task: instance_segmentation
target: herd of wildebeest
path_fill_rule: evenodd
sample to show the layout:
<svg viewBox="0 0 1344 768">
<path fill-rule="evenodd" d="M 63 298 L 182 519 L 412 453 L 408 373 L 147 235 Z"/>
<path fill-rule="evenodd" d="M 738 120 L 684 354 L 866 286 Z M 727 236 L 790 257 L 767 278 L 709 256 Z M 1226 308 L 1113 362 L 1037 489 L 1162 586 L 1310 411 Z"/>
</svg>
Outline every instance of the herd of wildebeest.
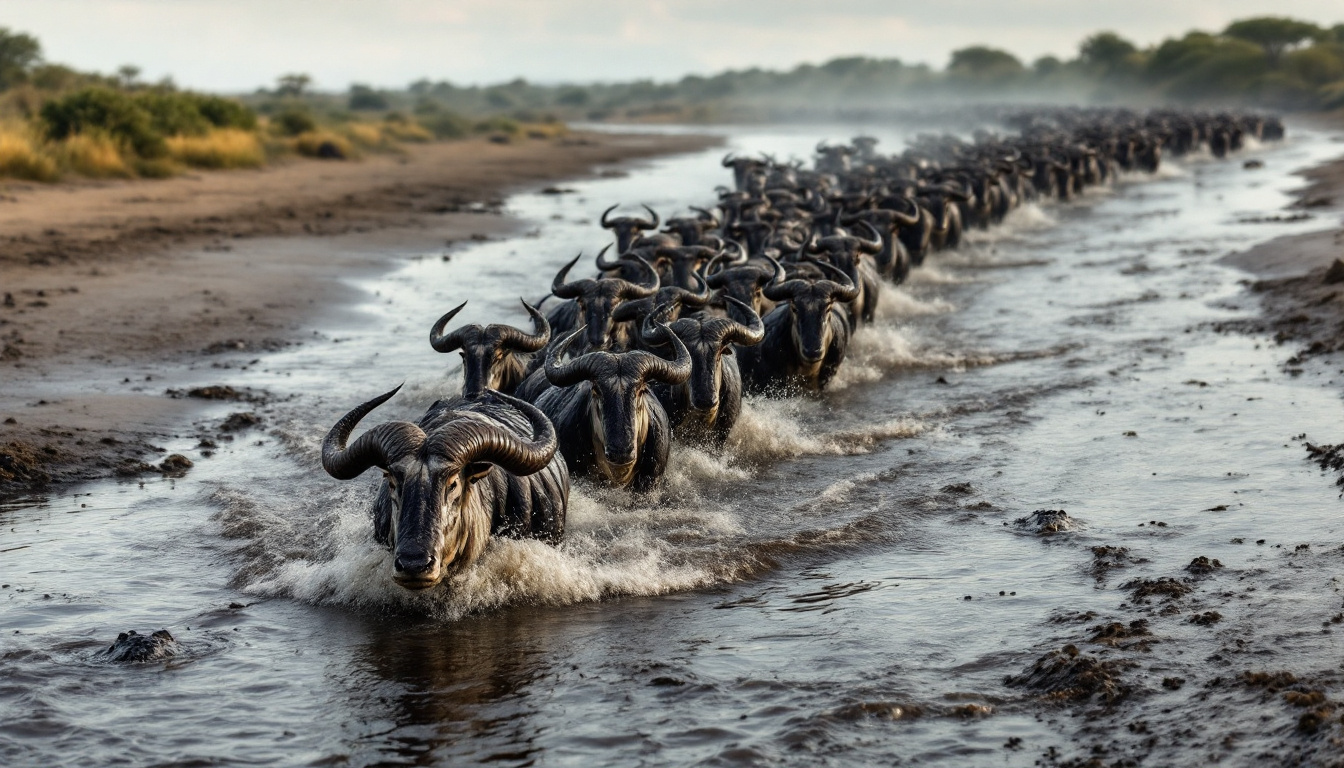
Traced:
<svg viewBox="0 0 1344 768">
<path fill-rule="evenodd" d="M 562 266 L 538 307 L 522 302 L 534 326 L 530 332 L 504 325 L 448 327 L 462 306 L 447 312 L 430 330 L 430 343 L 437 353 L 460 352 L 464 379 L 461 395 L 435 402 L 418 422 L 383 422 L 349 442 L 358 421 L 398 392 L 399 387 L 349 411 L 327 434 L 322 447 L 323 466 L 336 479 L 349 480 L 376 466 L 385 474 L 373 508 L 375 540 L 394 551 L 394 580 L 407 589 L 429 588 L 478 559 L 492 535 L 559 542 L 564 532 L 571 473 L 602 485 L 646 493 L 660 483 L 675 443 L 721 450 L 741 412 L 743 393 L 777 396 L 822 392 L 843 364 L 853 332 L 872 321 L 886 287 L 900 283 L 933 252 L 960 247 L 965 231 L 998 225 L 1015 207 L 1036 200 L 1069 200 L 1087 188 L 1110 183 L 1122 172 L 1155 172 L 1164 154 L 1178 156 L 1205 148 L 1219 158 L 1242 147 L 1245 138 L 1282 139 L 1284 126 L 1273 116 L 1059 108 L 1018 113 L 1005 120 L 1017 133 L 1008 137 L 980 132 L 971 142 L 951 136 L 920 136 L 901 154 L 881 155 L 873 138 L 859 136 L 846 145 L 820 144 L 813 168 L 768 157 L 725 156 L 734 184 L 719 188 L 717 204 L 665 222 L 646 206 L 647 217 L 602 215 L 601 224 L 615 239 L 596 255 L 596 275 L 575 276 L 581 255 Z"/>
</svg>

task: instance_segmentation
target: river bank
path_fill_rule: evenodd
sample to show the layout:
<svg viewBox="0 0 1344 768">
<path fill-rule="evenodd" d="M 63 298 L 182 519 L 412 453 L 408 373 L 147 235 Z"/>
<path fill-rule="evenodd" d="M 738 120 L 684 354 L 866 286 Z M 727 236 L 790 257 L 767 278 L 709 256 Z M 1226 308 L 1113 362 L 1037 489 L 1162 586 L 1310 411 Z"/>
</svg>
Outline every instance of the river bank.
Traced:
<svg viewBox="0 0 1344 768">
<path fill-rule="evenodd" d="M 157 446 L 181 424 L 195 397 L 165 397 L 164 366 L 209 365 L 217 353 L 272 350 L 299 342 L 309 321 L 351 296 L 346 279 L 382 269 L 410 255 L 450 258 L 454 245 L 504 237 L 520 226 L 501 209 L 505 195 L 518 189 L 602 172 L 620 174 L 619 164 L 710 147 L 718 140 L 707 136 L 576 133 L 561 138 L 502 145 L 480 140 L 418 146 L 401 156 L 380 156 L 356 163 L 302 161 L 260 170 L 193 175 L 162 181 L 137 180 L 48 186 L 9 184 L 0 194 L 0 366 L 6 383 L 0 394 L 0 488 L 144 472 L 163 456 Z M 260 396 L 217 391 L 208 394 L 253 405 Z"/>
</svg>

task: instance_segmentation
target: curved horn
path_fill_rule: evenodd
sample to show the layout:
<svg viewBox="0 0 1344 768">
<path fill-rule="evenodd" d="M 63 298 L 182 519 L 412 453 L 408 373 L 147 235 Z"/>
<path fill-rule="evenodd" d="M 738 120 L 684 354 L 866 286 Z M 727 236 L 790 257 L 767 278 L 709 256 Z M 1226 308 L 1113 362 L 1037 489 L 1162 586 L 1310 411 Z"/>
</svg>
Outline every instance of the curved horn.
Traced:
<svg viewBox="0 0 1344 768">
<path fill-rule="evenodd" d="M 676 356 L 674 360 L 670 361 L 648 352 L 642 351 L 630 353 L 639 355 L 642 365 L 641 377 L 674 385 L 686 382 L 692 373 L 692 360 L 690 354 L 682 340 L 673 333 L 666 323 L 658 323 L 657 328 L 672 343 Z"/>
<path fill-rule="evenodd" d="M 558 362 L 566 353 L 574 340 L 582 335 L 586 329 L 586 323 L 569 334 L 559 344 L 554 346 L 547 352 L 544 367 L 545 376 L 554 386 L 561 387 L 570 386 L 586 379 L 585 367 L 579 363 L 582 358 L 563 363 Z"/>
<path fill-rule="evenodd" d="M 694 206 L 690 206 L 690 210 L 697 212 L 705 220 L 710 223 L 711 227 L 719 227 L 720 221 L 717 214 L 713 213 L 706 209 Z"/>
<path fill-rule="evenodd" d="M 604 257 L 605 253 L 612 247 L 612 243 L 602 248 L 596 258 L 596 265 L 600 271 L 609 271 L 618 270 L 622 266 L 619 258 L 612 261 L 606 261 Z"/>
<path fill-rule="evenodd" d="M 735 159 L 734 153 L 730 152 L 724 156 L 721 162 L 722 166 L 726 168 L 732 167 Z"/>
<path fill-rule="evenodd" d="M 326 435 L 322 448 L 322 461 L 324 470 L 338 480 L 354 479 L 372 466 L 386 467 L 394 459 L 417 447 L 425 438 L 424 432 L 417 426 L 408 422 L 389 422 L 370 429 L 347 448 L 347 442 L 355 427 L 363 417 L 395 395 L 400 390 L 400 386 L 353 409 L 338 421 Z"/>
<path fill-rule="evenodd" d="M 518 410 L 531 423 L 533 438 L 527 441 L 513 432 L 502 427 L 478 422 L 451 422 L 443 431 L 434 433 L 430 439 L 435 441 L 435 450 L 451 456 L 464 466 L 477 462 L 489 462 L 516 476 L 528 476 L 546 467 L 554 457 L 558 444 L 554 426 L 544 413 L 531 404 L 493 390 L 488 390 L 488 395 Z"/>
<path fill-rule="evenodd" d="M 469 303 L 465 301 L 441 317 L 430 330 L 430 342 L 435 351 L 442 353 L 452 352 L 460 347 L 463 340 L 465 328 L 460 328 L 447 335 L 443 335 L 443 331 L 456 315 Z"/>
<path fill-rule="evenodd" d="M 725 301 L 730 305 L 736 307 L 743 316 L 750 318 L 750 325 L 744 325 L 731 317 L 731 311 L 729 316 L 733 323 L 723 340 L 742 346 L 753 346 L 763 342 L 765 335 L 765 327 L 759 314 L 750 306 L 732 297 L 725 297 Z"/>
<path fill-rule="evenodd" d="M 651 222 L 647 224 L 647 229 L 656 229 L 660 226 L 661 220 L 658 214 L 646 204 L 641 204 L 644 209 L 650 214 Z"/>
<path fill-rule="evenodd" d="M 633 258 L 641 264 L 649 273 L 652 285 L 629 282 L 626 289 L 622 291 L 624 298 L 644 298 L 654 294 L 659 288 L 661 284 L 658 272 L 646 259 L 636 254 Z"/>
<path fill-rule="evenodd" d="M 583 281 L 576 281 L 576 284 L 571 284 L 567 282 L 567 276 L 570 270 L 578 261 L 582 257 L 582 253 L 569 262 L 558 272 L 553 280 L 552 287 L 552 294 L 558 298 L 569 299 L 577 297 L 581 292 L 581 287 L 577 284 Z"/>
<path fill-rule="evenodd" d="M 825 280 L 835 286 L 832 290 L 832 295 L 837 299 L 843 302 L 851 302 L 858 298 L 860 289 L 845 272 L 831 263 L 823 261 L 815 262 L 824 272 L 830 271 L 841 280 Z"/>
<path fill-rule="evenodd" d="M 512 326 L 496 326 L 500 335 L 500 341 L 501 347 L 520 352 L 530 353 L 539 351 L 546 346 L 550 339 L 551 331 L 549 323 L 538 309 L 520 298 L 522 304 L 532 319 L 534 329 L 534 333 L 530 335 Z"/>
<path fill-rule="evenodd" d="M 672 335 L 668 318 L 672 311 L 673 307 L 671 303 L 665 303 L 659 305 L 642 319 L 640 330 L 640 337 L 643 342 L 651 346 L 661 346 L 667 344 L 669 339 Z"/>
<path fill-rule="evenodd" d="M 883 247 L 884 242 L 879 231 L 869 222 L 866 219 L 858 221 L 860 225 L 868 229 L 872 235 L 872 239 L 857 238 L 860 243 L 860 249 L 868 253 L 873 254 L 880 252 Z"/>
<path fill-rule="evenodd" d="M 603 228 L 612 228 L 612 225 L 608 221 L 608 215 L 620 205 L 617 204 L 610 207 L 604 211 L 600 218 L 600 223 Z"/>
<path fill-rule="evenodd" d="M 784 284 L 787 274 L 781 264 L 774 258 L 768 255 L 762 255 L 772 265 L 772 275 L 770 279 L 769 285 L 779 285 Z"/>
</svg>

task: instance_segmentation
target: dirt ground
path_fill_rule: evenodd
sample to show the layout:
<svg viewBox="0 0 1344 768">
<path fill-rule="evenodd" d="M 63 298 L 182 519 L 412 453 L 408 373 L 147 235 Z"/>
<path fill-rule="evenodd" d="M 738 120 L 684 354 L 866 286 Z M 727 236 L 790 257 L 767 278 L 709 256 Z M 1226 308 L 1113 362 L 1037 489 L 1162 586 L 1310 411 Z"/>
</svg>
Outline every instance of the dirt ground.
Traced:
<svg viewBox="0 0 1344 768">
<path fill-rule="evenodd" d="M 382 268 L 433 232 L 447 250 L 455 243 L 498 237 L 518 226 L 500 211 L 504 196 L 513 190 L 606 171 L 623 162 L 704 148 L 718 142 L 712 137 L 576 133 L 562 138 L 501 145 L 482 140 L 414 146 L 402 155 L 372 157 L 362 161 L 295 161 L 266 169 L 194 174 L 167 180 L 125 180 L 52 185 L 0 184 L 0 489 L 145 471 L 161 456 L 154 443 L 181 423 L 194 398 L 170 398 L 152 381 L 158 365 L 222 351 L 269 350 L 292 342 L 303 324 L 349 297 L 342 278 Z M 374 240 L 387 258 L 353 257 L 322 235 Z M 107 378 L 129 385 L 109 392 Z M 91 387 L 69 386 L 85 377 Z"/>
</svg>

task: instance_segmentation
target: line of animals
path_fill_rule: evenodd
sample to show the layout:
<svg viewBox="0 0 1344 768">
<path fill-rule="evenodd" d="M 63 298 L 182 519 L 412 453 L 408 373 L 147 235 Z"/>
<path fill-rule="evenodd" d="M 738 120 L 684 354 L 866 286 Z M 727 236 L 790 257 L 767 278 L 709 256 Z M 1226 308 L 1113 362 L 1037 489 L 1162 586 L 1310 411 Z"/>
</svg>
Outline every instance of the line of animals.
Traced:
<svg viewBox="0 0 1344 768">
<path fill-rule="evenodd" d="M 393 579 L 406 589 L 426 589 L 473 563 L 493 535 L 556 542 L 563 536 L 571 473 L 604 485 L 646 492 L 659 484 L 675 441 L 721 449 L 741 412 L 744 392 L 775 396 L 822 392 L 842 366 L 853 331 L 872 321 L 886 285 L 899 284 L 934 251 L 959 248 L 967 228 L 986 229 L 1029 200 L 1070 200 L 1087 187 L 1111 183 L 1121 171 L 1155 172 L 1164 154 L 1181 155 L 1207 146 L 1217 157 L 1240 148 L 1246 138 L 1279 139 L 1285 130 L 1277 117 L 1184 112 L 1060 109 L 1013 116 L 1014 137 L 977 134 L 973 143 L 950 136 L 919 136 L 901 155 L 879 155 L 875 138 L 859 137 L 844 145 L 819 144 L 813 169 L 764 157 L 725 156 L 735 185 L 719 188 L 717 206 L 666 221 L 645 206 L 647 217 L 602 215 L 601 224 L 616 240 L 597 255 L 595 277 L 571 278 L 581 255 L 562 266 L 538 307 L 522 301 L 533 323 L 531 332 L 504 325 L 469 325 L 446 331 L 466 302 L 440 317 L 429 333 L 434 351 L 461 354 L 464 382 L 460 396 L 435 402 L 418 422 L 381 423 L 349 442 L 359 420 L 397 393 L 400 386 L 349 411 L 327 434 L 322 447 L 322 466 L 335 478 L 348 481 L 377 466 L 385 475 L 373 507 L 375 541 L 394 551 Z"/>
</svg>

